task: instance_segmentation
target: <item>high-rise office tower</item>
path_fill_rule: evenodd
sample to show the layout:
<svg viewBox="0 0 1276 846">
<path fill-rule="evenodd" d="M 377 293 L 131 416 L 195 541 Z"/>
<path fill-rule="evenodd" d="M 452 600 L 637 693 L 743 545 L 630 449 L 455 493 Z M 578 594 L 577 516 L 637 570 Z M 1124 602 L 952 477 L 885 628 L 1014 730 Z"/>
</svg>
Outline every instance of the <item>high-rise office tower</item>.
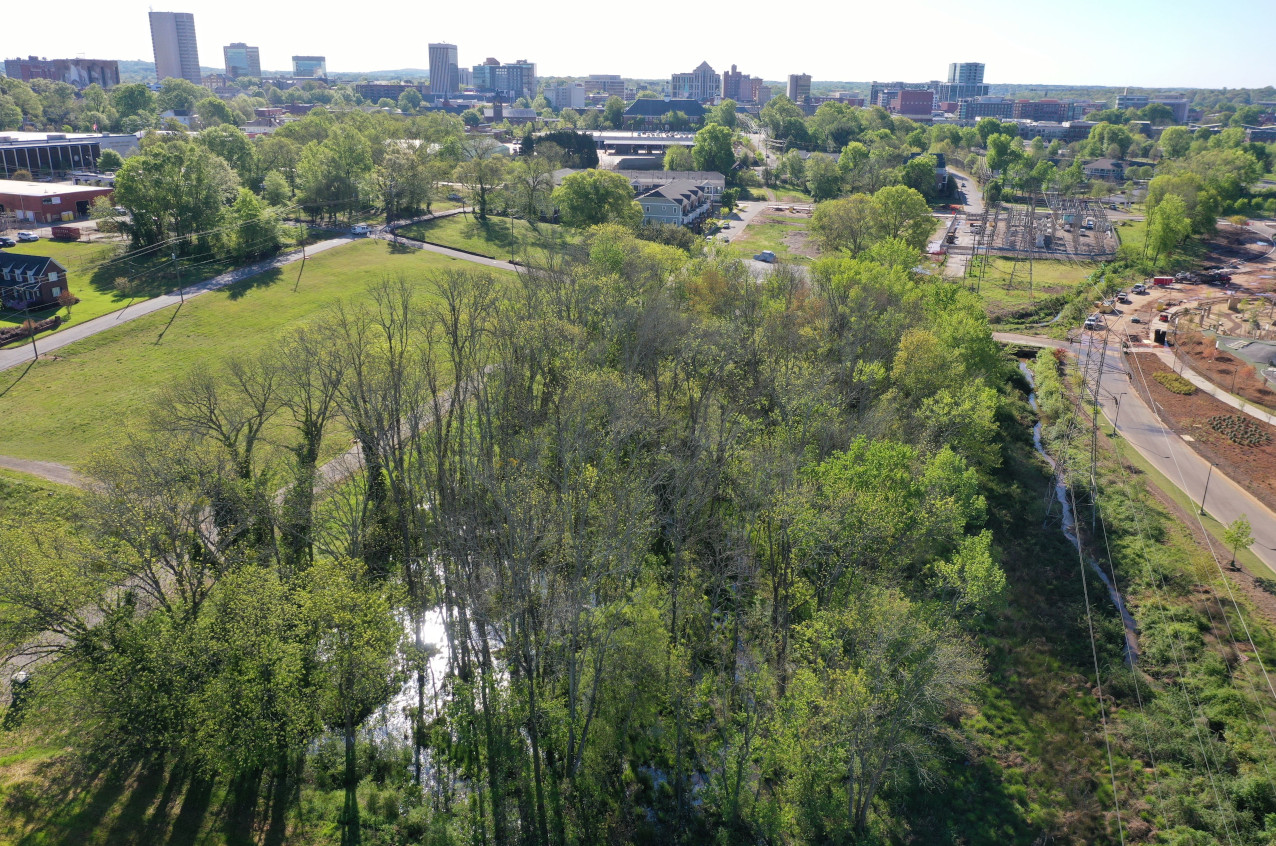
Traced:
<svg viewBox="0 0 1276 846">
<path fill-rule="evenodd" d="M 202 82 L 193 15 L 189 13 L 159 12 L 151 11 L 149 15 L 156 69 L 157 79 L 182 78 L 197 84 Z"/>
<path fill-rule="evenodd" d="M 326 56 L 308 55 L 310 56 L 292 56 L 293 78 L 308 78 L 327 79 Z"/>
<path fill-rule="evenodd" d="M 787 92 L 789 99 L 796 103 L 800 104 L 809 100 L 811 87 L 811 75 L 807 74 L 790 74 L 788 78 L 788 88 Z"/>
<path fill-rule="evenodd" d="M 447 95 L 459 91 L 458 56 L 456 45 L 448 43 L 429 43 L 428 52 L 430 79 L 430 92 L 437 95 Z"/>
<path fill-rule="evenodd" d="M 948 84 L 983 85 L 985 67 L 984 63 L 967 62 L 965 63 L 949 63 Z"/>
<path fill-rule="evenodd" d="M 261 68 L 258 47 L 252 46 L 237 42 L 223 47 L 225 70 L 225 75 L 232 78 L 244 77 L 261 78 Z"/>
</svg>

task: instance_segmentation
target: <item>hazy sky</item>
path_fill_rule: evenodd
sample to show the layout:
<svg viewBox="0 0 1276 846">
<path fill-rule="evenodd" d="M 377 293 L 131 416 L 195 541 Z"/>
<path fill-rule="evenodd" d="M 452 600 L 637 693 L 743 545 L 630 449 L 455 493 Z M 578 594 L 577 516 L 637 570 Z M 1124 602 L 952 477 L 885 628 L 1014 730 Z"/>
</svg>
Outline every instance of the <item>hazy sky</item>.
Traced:
<svg viewBox="0 0 1276 846">
<path fill-rule="evenodd" d="M 944 78 L 949 61 L 985 61 L 987 82 L 1204 87 L 1257 87 L 1276 83 L 1276 53 L 1268 44 L 1276 13 L 1272 0 L 1240 0 L 1213 3 L 1196 0 L 882 0 L 878 2 L 695 2 L 657 3 L 506 0 L 359 3 L 345 2 L 277 3 L 266 0 L 223 0 L 154 5 L 155 10 L 194 12 L 202 65 L 222 66 L 222 46 L 236 40 L 259 46 L 265 70 L 287 70 L 292 54 L 323 54 L 333 72 L 428 66 L 426 43 L 445 40 L 457 44 L 462 66 L 481 63 L 486 56 L 536 61 L 540 75 L 616 74 L 657 79 L 707 61 L 719 72 L 735 63 L 742 72 L 777 80 L 801 71 L 819 80 L 926 80 Z M 38 15 L 10 15 L 0 30 L 0 52 L 6 57 L 25 55 L 152 60 L 146 4 L 135 0 L 61 0 L 53 22 Z"/>
</svg>

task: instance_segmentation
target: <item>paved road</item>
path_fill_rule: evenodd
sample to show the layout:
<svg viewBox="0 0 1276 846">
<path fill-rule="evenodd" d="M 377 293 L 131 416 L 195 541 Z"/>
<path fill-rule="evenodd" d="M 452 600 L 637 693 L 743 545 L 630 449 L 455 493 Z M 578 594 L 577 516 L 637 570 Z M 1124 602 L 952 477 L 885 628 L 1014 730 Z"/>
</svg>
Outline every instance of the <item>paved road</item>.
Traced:
<svg viewBox="0 0 1276 846">
<path fill-rule="evenodd" d="M 36 347 L 40 353 L 44 354 L 154 312 L 180 304 L 183 295 L 170 293 L 130 305 L 124 309 L 70 327 L 41 339 L 37 339 Z M 184 288 L 184 298 L 188 299 L 210 291 L 217 290 L 272 269 L 284 266 L 302 259 L 302 250 L 278 255 L 271 259 L 231 271 Z M 28 343 L 19 347 L 0 351 L 0 372 L 33 360 L 32 345 Z M 342 237 L 319 242 L 305 247 L 305 254 L 309 256 L 351 242 L 352 238 Z"/>
<path fill-rule="evenodd" d="M 974 178 L 963 172 L 950 168 L 950 178 L 959 178 L 966 184 L 957 191 L 965 211 L 965 220 L 956 228 L 957 238 L 957 245 L 973 246 L 973 239 L 968 223 L 983 213 L 984 203 L 982 192 Z M 969 255 L 949 252 L 944 267 L 944 276 L 950 278 L 960 278 L 965 276 L 969 260 Z"/>
<path fill-rule="evenodd" d="M 1144 402 L 1132 381 L 1142 378 L 1139 357 L 1149 353 L 1122 354 L 1119 342 L 1107 343 L 1107 339 L 1117 333 L 1093 333 L 1084 337 L 1079 344 L 1069 344 L 1052 339 L 999 333 L 993 337 L 1002 342 L 1044 347 L 1068 349 L 1079 356 L 1080 365 L 1102 366 L 1100 389 L 1100 407 L 1110 423 L 1116 420 L 1116 429 L 1143 457 L 1195 502 L 1204 502 L 1205 510 L 1219 522 L 1229 524 L 1242 514 L 1249 518 L 1256 543 L 1249 549 L 1276 574 L 1276 514 L 1216 468 L 1211 472 L 1210 465 L 1177 435 L 1161 423 L 1159 416 Z"/>
</svg>

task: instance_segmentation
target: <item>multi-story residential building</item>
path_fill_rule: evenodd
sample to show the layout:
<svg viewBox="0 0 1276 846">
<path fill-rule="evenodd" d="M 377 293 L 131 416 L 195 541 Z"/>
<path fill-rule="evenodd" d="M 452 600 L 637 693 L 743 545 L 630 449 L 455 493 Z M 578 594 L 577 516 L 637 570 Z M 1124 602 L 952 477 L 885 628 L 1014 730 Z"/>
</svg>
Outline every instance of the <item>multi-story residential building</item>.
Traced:
<svg viewBox="0 0 1276 846">
<path fill-rule="evenodd" d="M 293 78 L 318 79 L 327 79 L 326 56 L 292 56 Z"/>
<path fill-rule="evenodd" d="M 521 97 L 534 98 L 537 89 L 536 64 L 520 59 L 513 63 L 503 63 L 492 57 L 488 57 L 483 64 L 474 66 L 472 70 L 474 87 L 481 92 L 496 94 L 510 101 Z"/>
<path fill-rule="evenodd" d="M 760 82 L 754 86 L 755 96 L 754 101 L 759 105 L 763 105 L 769 101 L 774 95 L 772 87 Z"/>
<path fill-rule="evenodd" d="M 1022 99 L 1015 102 L 1012 114 L 1012 118 L 1035 121 L 1062 122 L 1068 118 L 1068 105 L 1056 99 L 1027 100 Z"/>
<path fill-rule="evenodd" d="M 727 99 L 734 99 L 737 103 L 748 104 L 757 103 L 759 91 L 764 81 L 759 77 L 755 77 L 739 72 L 734 63 L 729 71 L 722 73 L 722 98 Z"/>
<path fill-rule="evenodd" d="M 1188 121 L 1189 107 L 1189 103 L 1187 99 L 1179 97 L 1168 97 L 1166 98 L 1153 98 L 1151 102 L 1169 107 L 1173 113 L 1173 119 L 1175 124 L 1186 124 Z"/>
<path fill-rule="evenodd" d="M 711 200 L 706 190 L 691 180 L 680 180 L 654 188 L 637 196 L 636 200 L 643 209 L 643 223 L 653 223 L 691 226 L 710 213 L 711 207 Z"/>
<path fill-rule="evenodd" d="M 257 79 L 261 78 L 261 67 L 259 55 L 259 48 L 255 46 L 249 46 L 241 42 L 237 42 L 223 47 L 225 67 L 225 75 L 230 78 L 249 77 Z"/>
<path fill-rule="evenodd" d="M 5 74 L 11 78 L 29 82 L 34 79 L 47 79 L 67 83 L 79 89 L 95 83 L 104 88 L 110 88 L 120 83 L 118 62 L 113 60 L 73 59 L 57 59 L 51 60 L 30 56 L 26 59 L 5 59 Z"/>
<path fill-rule="evenodd" d="M 960 100 L 958 104 L 957 116 L 962 120 L 975 120 L 985 117 L 993 117 L 1005 119 L 1013 118 L 1015 103 L 1007 98 L 985 96 Z"/>
<path fill-rule="evenodd" d="M 449 43 L 429 43 L 428 50 L 430 81 L 430 89 L 432 94 L 445 96 L 459 91 L 458 64 L 457 46 Z M 475 84 L 478 82 L 476 73 Z"/>
<path fill-rule="evenodd" d="M 554 109 L 569 108 L 579 110 L 584 108 L 586 100 L 585 96 L 586 86 L 579 82 L 567 82 L 545 87 L 543 94 Z"/>
<path fill-rule="evenodd" d="M 615 96 L 625 99 L 625 84 L 623 79 L 620 75 L 612 74 L 591 74 L 585 82 L 587 93 L 602 93 L 608 96 Z"/>
<path fill-rule="evenodd" d="M 787 92 L 789 99 L 796 103 L 805 103 L 810 99 L 811 77 L 809 74 L 790 74 L 788 77 L 788 85 Z"/>
<path fill-rule="evenodd" d="M 412 88 L 423 95 L 422 86 L 405 83 L 377 81 L 379 82 L 357 83 L 353 87 L 354 91 L 358 96 L 375 103 L 382 99 L 389 99 L 397 101 L 404 92 Z"/>
<path fill-rule="evenodd" d="M 150 11 L 149 16 L 157 78 L 161 81 L 167 78 L 182 78 L 199 85 L 202 81 L 193 13 L 160 12 Z"/>
<path fill-rule="evenodd" d="M 671 98 L 676 99 L 689 99 L 703 102 L 716 99 L 722 95 L 721 78 L 707 62 L 702 62 L 694 71 L 687 73 L 676 73 L 671 76 Z"/>
</svg>

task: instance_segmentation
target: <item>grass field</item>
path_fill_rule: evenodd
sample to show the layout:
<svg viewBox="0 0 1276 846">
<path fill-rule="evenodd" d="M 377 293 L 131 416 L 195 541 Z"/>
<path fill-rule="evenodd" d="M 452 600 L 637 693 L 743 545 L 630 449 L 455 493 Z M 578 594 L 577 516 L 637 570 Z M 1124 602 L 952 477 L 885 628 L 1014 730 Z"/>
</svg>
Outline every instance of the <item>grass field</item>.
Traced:
<svg viewBox="0 0 1276 846">
<path fill-rule="evenodd" d="M 798 188 L 790 186 L 777 186 L 768 190 L 774 195 L 774 202 L 793 202 L 808 203 L 812 202 L 812 198 L 809 193 Z"/>
<path fill-rule="evenodd" d="M 579 243 L 579 237 L 562 226 L 540 223 L 534 228 L 526 220 L 514 219 L 512 228 L 510 218 L 491 217 L 488 221 L 481 221 L 469 214 L 461 214 L 405 226 L 398 231 L 404 236 L 497 259 L 536 260 L 548 249 L 555 249 L 556 245 L 571 245 Z"/>
<path fill-rule="evenodd" d="M 47 256 L 56 260 L 68 270 L 70 292 L 80 298 L 80 302 L 68 311 L 56 305 L 34 312 L 16 312 L 0 308 L 0 327 L 19 324 L 26 319 L 45 320 L 60 312 L 64 320 L 62 328 L 84 322 L 119 309 L 127 303 L 114 289 L 103 290 L 91 284 L 92 271 L 115 253 L 117 247 L 111 245 L 45 240 L 32 243 L 21 243 L 5 251 L 15 254 Z M 42 332 L 36 338 L 42 337 L 52 333 Z"/>
<path fill-rule="evenodd" d="M 748 259 L 764 250 L 771 250 L 783 261 L 805 264 L 813 259 L 796 251 L 784 241 L 785 236 L 797 232 L 809 233 L 810 218 L 806 217 L 795 217 L 790 219 L 761 222 L 757 220 L 743 230 L 743 234 L 732 239 L 728 249 L 732 256 Z"/>
<path fill-rule="evenodd" d="M 417 281 L 431 271 L 450 267 L 473 268 L 470 264 L 430 253 L 396 248 L 386 242 L 367 240 L 324 252 L 309 260 L 294 294 L 300 266 L 296 264 L 255 276 L 237 285 L 203 295 L 176 309 L 165 309 L 58 350 L 56 356 L 0 373 L 0 454 L 80 465 L 116 438 L 121 430 L 143 413 L 162 387 L 200 363 L 258 352 L 269 347 L 279 331 L 314 317 L 321 309 L 340 300 L 359 297 L 371 284 L 402 275 Z"/>
<path fill-rule="evenodd" d="M 1014 260 L 995 256 L 989 257 L 978 292 L 989 313 L 1009 313 L 1023 309 L 1042 299 L 1067 294 L 1084 283 L 1090 275 L 1099 267 L 1099 263 L 1049 260 L 1033 261 L 1032 266 L 1032 284 L 1030 289 L 1027 278 L 1027 262 L 1020 262 L 1016 268 Z M 963 281 L 970 286 L 975 283 L 976 276 L 967 276 Z M 977 273 L 979 259 L 973 259 L 971 272 Z"/>
</svg>

